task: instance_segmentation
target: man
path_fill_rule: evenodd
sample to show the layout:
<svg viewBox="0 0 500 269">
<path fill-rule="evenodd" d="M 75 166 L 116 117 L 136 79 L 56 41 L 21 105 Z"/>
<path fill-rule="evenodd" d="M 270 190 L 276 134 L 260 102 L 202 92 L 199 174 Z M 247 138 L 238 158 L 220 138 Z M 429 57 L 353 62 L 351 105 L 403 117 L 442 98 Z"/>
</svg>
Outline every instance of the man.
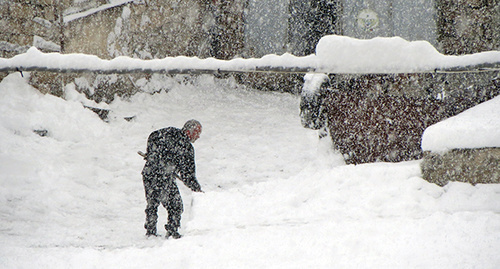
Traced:
<svg viewBox="0 0 500 269">
<path fill-rule="evenodd" d="M 202 128 L 200 123 L 195 120 L 188 120 L 182 129 L 171 127 L 165 128 L 152 132 L 148 138 L 147 147 L 147 152 L 143 156 L 147 160 L 142 172 L 147 204 L 146 211 L 146 221 L 144 226 L 147 231 L 146 236 L 157 236 L 156 226 L 158 217 L 157 210 L 160 203 L 166 208 L 168 215 L 168 221 L 165 226 L 167 238 L 171 236 L 176 239 L 181 237 L 178 231 L 183 210 L 183 205 L 179 190 L 176 184 L 176 178 L 179 178 L 187 187 L 196 192 L 202 191 L 195 174 L 195 163 L 194 150 L 192 144 L 199 138 Z"/>
</svg>

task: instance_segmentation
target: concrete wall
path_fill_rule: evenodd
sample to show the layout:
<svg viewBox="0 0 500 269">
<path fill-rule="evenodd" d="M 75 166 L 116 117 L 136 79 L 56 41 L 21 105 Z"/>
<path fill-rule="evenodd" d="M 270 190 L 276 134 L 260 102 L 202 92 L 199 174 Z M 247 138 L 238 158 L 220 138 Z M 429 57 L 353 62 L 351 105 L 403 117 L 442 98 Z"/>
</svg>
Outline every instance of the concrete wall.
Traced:
<svg viewBox="0 0 500 269">
<path fill-rule="evenodd" d="M 251 57 L 261 57 L 267 54 L 273 53 L 276 54 L 282 54 L 287 51 L 286 42 L 287 44 L 288 14 L 288 10 L 289 0 L 250 0 L 247 9 L 245 16 L 246 27 L 245 28 L 245 53 Z"/>
</svg>

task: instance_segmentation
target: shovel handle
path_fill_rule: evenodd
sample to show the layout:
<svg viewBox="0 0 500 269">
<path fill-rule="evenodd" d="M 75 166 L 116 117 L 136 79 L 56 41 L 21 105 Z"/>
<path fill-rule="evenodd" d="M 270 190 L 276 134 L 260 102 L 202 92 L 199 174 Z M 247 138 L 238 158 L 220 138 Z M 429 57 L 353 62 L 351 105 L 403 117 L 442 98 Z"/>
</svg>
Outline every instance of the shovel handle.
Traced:
<svg viewBox="0 0 500 269">
<path fill-rule="evenodd" d="M 141 151 L 136 152 L 145 159 L 147 158 L 147 154 Z"/>
</svg>

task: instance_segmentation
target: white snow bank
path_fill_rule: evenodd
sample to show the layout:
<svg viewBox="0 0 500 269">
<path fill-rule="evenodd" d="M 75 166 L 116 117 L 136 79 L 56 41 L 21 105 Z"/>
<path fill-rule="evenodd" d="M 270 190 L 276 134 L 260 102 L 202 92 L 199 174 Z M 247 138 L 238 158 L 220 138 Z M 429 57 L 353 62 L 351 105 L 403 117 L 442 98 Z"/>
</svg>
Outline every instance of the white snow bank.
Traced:
<svg viewBox="0 0 500 269">
<path fill-rule="evenodd" d="M 0 83 L 0 114 L 2 119 L 0 123 L 0 128 L 8 132 L 17 134 L 27 138 L 37 136 L 32 132 L 35 130 L 47 130 L 49 135 L 55 139 L 62 140 L 80 141 L 87 136 L 100 136 L 105 126 L 96 114 L 89 110 L 85 109 L 78 100 L 84 99 L 83 95 L 77 98 L 78 93 L 73 94 L 74 101 L 67 101 L 49 94 L 43 95 L 36 89 L 24 82 L 29 74 L 26 74 L 26 78 L 21 78 L 20 74 L 12 74 L 4 78 Z"/>
<path fill-rule="evenodd" d="M 443 152 L 453 149 L 468 148 L 500 147 L 500 95 L 498 97 L 478 105 L 463 112 L 455 116 L 435 124 L 427 128 L 424 132 L 422 139 L 422 147 L 423 151 Z"/>
<path fill-rule="evenodd" d="M 59 69 L 77 71 L 129 72 L 134 71 L 165 72 L 174 70 L 193 71 L 199 70 L 224 71 L 244 71 L 294 69 L 294 71 L 324 73 L 389 73 L 430 72 L 439 69 L 464 67 L 474 65 L 500 63 L 500 51 L 493 51 L 461 56 L 445 56 L 436 51 L 428 42 L 422 41 L 410 42 L 398 37 L 390 38 L 376 38 L 369 40 L 363 40 L 342 36 L 331 35 L 323 37 L 318 44 L 315 55 L 299 57 L 290 54 L 276 55 L 269 55 L 256 59 L 246 59 L 238 58 L 231 60 L 220 60 L 212 58 L 202 59 L 195 57 L 168 57 L 163 59 L 147 60 L 133 59 L 129 57 L 120 57 L 110 60 L 103 60 L 91 55 L 75 54 L 66 54 L 62 55 L 57 53 L 43 54 L 35 48 L 30 49 L 25 53 L 9 59 L 0 58 L 0 71 L 29 70 L 36 67 L 55 70 Z"/>
<path fill-rule="evenodd" d="M 331 35 L 321 38 L 316 48 L 316 54 L 319 64 L 317 70 L 321 70 L 328 73 L 406 73 L 432 71 L 436 69 L 441 69 L 459 67 L 489 63 L 496 63 L 500 62 L 500 51 L 494 51 L 462 56 L 446 56 L 440 53 L 427 41 L 408 41 L 399 37 L 378 37 L 367 40 L 353 38 L 344 36 Z"/>
</svg>

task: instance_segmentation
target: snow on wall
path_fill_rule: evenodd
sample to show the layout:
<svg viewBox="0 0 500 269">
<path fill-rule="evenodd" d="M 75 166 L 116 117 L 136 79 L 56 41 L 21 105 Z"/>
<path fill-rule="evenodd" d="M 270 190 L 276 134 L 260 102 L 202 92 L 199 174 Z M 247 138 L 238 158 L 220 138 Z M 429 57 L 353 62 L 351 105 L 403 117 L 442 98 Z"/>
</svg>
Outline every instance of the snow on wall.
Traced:
<svg viewBox="0 0 500 269">
<path fill-rule="evenodd" d="M 132 2 L 134 2 L 134 0 L 111 0 L 110 3 L 94 8 L 90 9 L 80 12 L 71 14 L 64 16 L 63 21 L 64 23 L 68 23 L 74 20 L 80 19 L 102 11 L 105 10 L 126 4 Z"/>
<path fill-rule="evenodd" d="M 447 56 L 440 53 L 427 41 L 413 41 L 411 42 L 399 37 L 378 37 L 371 39 L 357 39 L 345 36 L 332 35 L 323 37 L 319 42 L 316 49 L 316 53 L 318 64 L 318 69 L 331 73 L 406 73 L 432 71 L 431 70 L 457 67 L 461 67 L 478 64 L 500 62 L 500 51 L 493 51 L 461 56 Z"/>
<path fill-rule="evenodd" d="M 229 71 L 251 71 L 263 66 L 275 68 L 299 68 L 320 73 L 397 73 L 420 72 L 431 72 L 436 69 L 463 67 L 472 65 L 500 63 L 500 51 L 492 51 L 460 56 L 446 56 L 441 54 L 426 41 L 418 41 L 410 42 L 398 37 L 390 38 L 376 38 L 368 40 L 363 40 L 342 36 L 332 35 L 323 37 L 318 44 L 315 55 L 299 57 L 290 54 L 276 55 L 266 55 L 261 58 L 224 60 L 218 60 L 213 58 L 203 59 L 182 56 L 153 60 L 141 60 L 128 57 L 118 57 L 112 60 L 103 60 L 91 55 L 73 54 L 44 54 L 32 47 L 27 53 L 8 59 L 0 59 L 0 70 L 6 71 L 34 67 L 42 67 L 52 69 L 67 69 L 93 71 L 122 71 L 144 69 L 155 71 L 181 69 L 187 69 L 198 70 L 203 69 Z"/>
<path fill-rule="evenodd" d="M 321 73 L 315 74 L 310 73 L 312 74 L 306 74 L 304 77 L 304 85 L 302 89 L 302 94 L 305 95 L 315 95 L 320 88 L 323 83 L 327 81 L 328 81 L 328 76 L 329 75 Z"/>
<path fill-rule="evenodd" d="M 452 149 L 465 148 L 469 148 L 500 147 L 500 96 L 497 97 L 465 111 L 455 116 L 435 124 L 427 128 L 424 132 L 422 139 L 422 150 L 429 151 L 442 153 Z"/>
<path fill-rule="evenodd" d="M 37 47 L 37 48 L 46 50 L 51 51 L 59 51 L 61 50 L 61 46 L 51 41 L 48 41 L 39 36 L 35 35 L 34 34 L 33 41 L 33 46 Z"/>
</svg>

